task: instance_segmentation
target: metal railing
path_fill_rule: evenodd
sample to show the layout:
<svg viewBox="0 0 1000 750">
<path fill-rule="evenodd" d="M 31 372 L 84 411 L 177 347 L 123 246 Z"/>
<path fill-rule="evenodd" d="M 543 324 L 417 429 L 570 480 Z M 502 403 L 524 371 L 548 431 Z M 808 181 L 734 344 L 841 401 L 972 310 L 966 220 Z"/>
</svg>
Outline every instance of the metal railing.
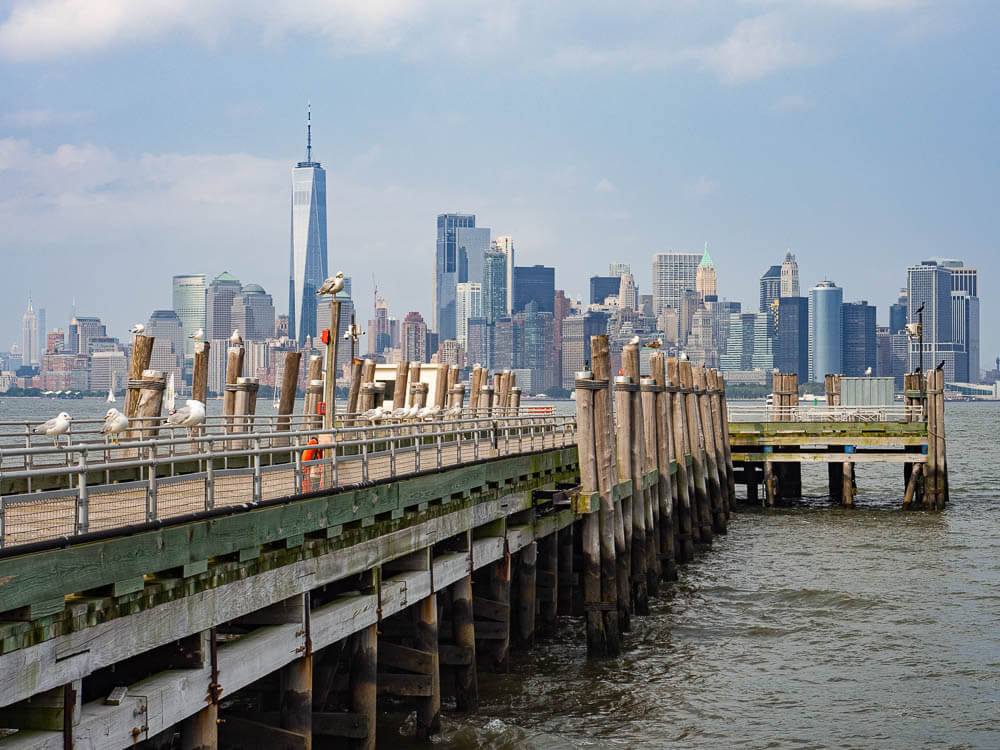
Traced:
<svg viewBox="0 0 1000 750">
<path fill-rule="evenodd" d="M 55 447 L 52 443 L 0 448 L 0 481 L 8 494 L 0 495 L 0 548 L 124 527 L 229 506 L 248 505 L 433 469 L 441 469 L 493 456 L 514 455 L 575 444 L 575 418 L 568 416 L 497 416 L 360 425 L 355 415 L 344 415 L 342 425 L 332 430 L 310 429 L 275 430 L 273 420 L 249 425 L 231 422 L 232 417 L 212 418 L 189 437 L 183 427 L 168 435 L 107 445 L 103 440 L 83 440 L 88 431 L 78 431 L 75 442 Z"/>
<path fill-rule="evenodd" d="M 901 404 L 870 406 L 830 406 L 823 404 L 812 405 L 808 404 L 785 407 L 774 406 L 763 403 L 756 404 L 729 402 L 728 407 L 728 417 L 731 422 L 917 422 L 925 420 L 922 407 Z"/>
</svg>

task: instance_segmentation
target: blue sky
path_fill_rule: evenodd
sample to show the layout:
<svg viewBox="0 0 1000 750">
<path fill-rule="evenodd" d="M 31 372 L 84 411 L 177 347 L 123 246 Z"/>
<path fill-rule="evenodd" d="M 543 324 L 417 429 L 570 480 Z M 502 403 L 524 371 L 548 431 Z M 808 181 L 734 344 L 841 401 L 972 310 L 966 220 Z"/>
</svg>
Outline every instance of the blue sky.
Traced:
<svg viewBox="0 0 1000 750">
<path fill-rule="evenodd" d="M 102 315 L 116 336 L 170 301 L 170 277 L 176 273 L 229 271 L 272 292 L 278 311 L 287 310 L 290 166 L 304 156 L 304 102 L 313 100 L 314 155 L 327 167 L 330 267 L 352 275 L 361 317 L 371 314 L 371 273 L 397 318 L 417 309 L 429 319 L 436 216 L 443 211 L 475 212 L 479 224 L 515 238 L 519 263 L 555 265 L 557 286 L 583 297 L 589 277 L 616 260 L 631 263 L 642 293 L 648 292 L 653 253 L 710 246 L 722 295 L 754 306 L 759 275 L 789 248 L 797 254 L 804 288 L 829 277 L 845 288 L 845 299 L 871 301 L 884 322 L 909 264 L 931 256 L 957 257 L 981 269 L 983 365 L 1000 353 L 997 298 L 998 54 L 1000 4 L 990 0 L 677 0 L 625 2 L 305 1 L 286 9 L 262 0 L 180 0 L 155 4 L 115 0 L 0 0 L 0 349 L 16 341 L 29 287 L 51 326 L 64 324 L 74 295 L 79 313 Z"/>
</svg>

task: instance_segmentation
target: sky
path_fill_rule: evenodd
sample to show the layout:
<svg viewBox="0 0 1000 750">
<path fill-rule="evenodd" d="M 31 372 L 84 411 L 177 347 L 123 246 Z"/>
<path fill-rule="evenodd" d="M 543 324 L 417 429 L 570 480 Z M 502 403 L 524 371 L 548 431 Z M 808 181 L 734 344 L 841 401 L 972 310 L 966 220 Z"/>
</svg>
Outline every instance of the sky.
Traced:
<svg viewBox="0 0 1000 750">
<path fill-rule="evenodd" d="M 102 316 L 114 336 L 170 304 L 173 274 L 229 272 L 272 293 L 279 313 L 287 310 L 291 166 L 305 157 L 305 107 L 312 102 L 313 156 L 327 168 L 329 267 L 351 276 L 360 319 L 371 316 L 374 280 L 395 318 L 417 309 L 430 321 L 436 214 L 475 212 L 477 224 L 514 237 L 518 263 L 555 265 L 557 287 L 586 298 L 589 276 L 606 273 L 608 262 L 630 262 L 641 293 L 649 293 L 653 253 L 709 249 L 718 270 L 719 294 L 755 309 L 760 275 L 789 249 L 798 257 L 803 290 L 826 278 L 845 288 L 845 301 L 868 299 L 883 324 L 911 265 L 931 256 L 954 257 L 980 269 L 983 366 L 1000 354 L 997 239 L 999 3 L 994 0 L 553 0 L 546 3 L 492 0 L 305 0 L 290 4 L 259 0 L 0 0 L 0 350 L 18 341 L 29 291 L 51 328 L 66 325 L 75 298 L 77 314 Z"/>
</svg>

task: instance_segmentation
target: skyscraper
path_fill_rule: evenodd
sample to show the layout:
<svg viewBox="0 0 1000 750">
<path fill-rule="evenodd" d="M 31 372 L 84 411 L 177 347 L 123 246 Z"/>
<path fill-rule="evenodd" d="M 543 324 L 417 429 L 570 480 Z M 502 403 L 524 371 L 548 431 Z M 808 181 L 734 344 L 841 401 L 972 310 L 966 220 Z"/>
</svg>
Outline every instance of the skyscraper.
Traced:
<svg viewBox="0 0 1000 750">
<path fill-rule="evenodd" d="M 904 330 L 907 320 L 907 310 L 908 306 L 907 295 L 907 289 L 901 289 L 896 303 L 892 304 L 889 309 L 889 334 L 896 334 Z"/>
<path fill-rule="evenodd" d="M 477 282 L 464 282 L 456 285 L 456 339 L 463 348 L 468 352 L 468 320 L 483 317 L 482 284 Z"/>
<path fill-rule="evenodd" d="M 700 299 L 704 301 L 707 296 L 717 296 L 717 274 L 706 243 L 704 251 L 696 272 L 696 291 Z"/>
<path fill-rule="evenodd" d="M 630 310 L 635 311 L 638 307 L 638 295 L 634 277 L 629 271 L 620 275 L 620 284 L 618 292 L 619 307 L 624 310 Z"/>
<path fill-rule="evenodd" d="M 514 286 L 513 283 L 513 278 L 515 263 L 515 254 L 513 238 L 509 235 L 502 235 L 497 238 L 492 247 L 504 253 L 506 260 L 506 288 L 507 292 L 506 305 L 506 315 L 512 314 Z"/>
<path fill-rule="evenodd" d="M 617 295 L 620 289 L 620 276 L 592 276 L 590 279 L 590 304 L 603 304 L 607 297 Z"/>
<path fill-rule="evenodd" d="M 809 350 L 808 299 L 801 297 L 780 297 L 777 302 L 777 318 L 775 322 L 774 366 L 782 373 L 794 373 L 798 375 L 800 382 L 807 382 L 809 375 Z"/>
<path fill-rule="evenodd" d="M 206 313 L 205 340 L 228 339 L 234 329 L 232 322 L 232 302 L 241 291 L 242 287 L 239 280 L 227 271 L 223 271 L 209 285 L 206 295 Z"/>
<path fill-rule="evenodd" d="M 272 297 L 260 286 L 256 284 L 247 284 L 242 288 L 241 292 L 234 297 L 231 309 L 231 323 L 234 329 L 239 329 L 245 341 L 262 341 L 273 337 L 274 327 L 275 310 Z"/>
<path fill-rule="evenodd" d="M 441 340 L 456 339 L 455 297 L 457 284 L 471 281 L 478 282 L 483 279 L 483 255 L 490 247 L 490 228 L 476 227 L 476 215 L 453 214 L 440 214 L 437 218 L 437 235 L 433 297 L 433 325 Z"/>
<path fill-rule="evenodd" d="M 799 270 L 795 256 L 788 249 L 784 260 L 781 265 L 780 276 L 780 297 L 800 297 Z"/>
<path fill-rule="evenodd" d="M 652 271 L 654 314 L 659 315 L 665 307 L 679 308 L 682 295 L 685 290 L 696 290 L 696 279 L 698 266 L 703 255 L 695 253 L 670 253 L 654 254 Z"/>
<path fill-rule="evenodd" d="M 781 278 L 782 266 L 776 265 L 772 265 L 760 279 L 760 290 L 759 311 L 771 313 L 771 305 L 773 301 L 781 296 Z"/>
<path fill-rule="evenodd" d="M 325 171 L 319 162 L 313 162 L 311 152 L 311 107 L 307 112 L 307 139 L 306 160 L 299 162 L 292 170 L 291 233 L 289 293 L 289 335 L 302 346 L 307 336 L 316 337 L 316 292 L 328 275 L 326 193 Z"/>
<path fill-rule="evenodd" d="M 967 371 L 969 362 L 961 362 L 965 353 L 963 346 L 953 343 L 952 306 L 952 271 L 933 258 L 907 269 L 908 322 L 918 322 L 922 314 L 918 312 L 922 307 L 923 335 L 923 366 L 929 369 L 944 360 L 945 381 L 956 382 L 956 372 Z M 908 371 L 912 372 L 920 363 L 921 359 L 918 340 L 911 340 Z"/>
<path fill-rule="evenodd" d="M 874 374 L 877 365 L 878 353 L 876 335 L 876 308 L 865 301 L 851 303 L 843 303 L 841 308 L 842 328 L 842 374 L 854 377 L 864 376 L 869 367 Z"/>
<path fill-rule="evenodd" d="M 21 340 L 22 350 L 22 362 L 24 366 L 36 365 L 40 364 L 40 346 L 39 323 L 38 317 L 34 309 L 31 297 L 29 296 L 27 309 L 22 318 L 22 336 Z"/>
<path fill-rule="evenodd" d="M 809 291 L 808 313 L 809 323 L 809 382 L 822 382 L 826 374 L 838 374 L 842 372 L 841 361 L 841 335 L 842 331 L 841 310 L 843 290 L 830 281 L 822 281 Z"/>
<path fill-rule="evenodd" d="M 555 268 L 538 265 L 528 267 L 524 266 L 515 267 L 513 273 L 513 304 L 511 312 L 515 314 L 523 311 L 529 302 L 534 301 L 537 305 L 540 312 L 553 312 L 555 289 L 554 282 Z"/>
<path fill-rule="evenodd" d="M 427 362 L 427 327 L 420 313 L 414 311 L 408 313 L 403 321 L 401 333 L 402 356 L 405 361 Z"/>
<path fill-rule="evenodd" d="M 499 319 L 506 316 L 506 302 L 507 298 L 506 277 L 506 253 L 496 249 L 492 249 L 485 254 L 483 273 L 482 298 L 483 314 L 489 324 L 493 324 Z"/>
<path fill-rule="evenodd" d="M 154 341 L 150 362 L 150 368 L 164 372 L 168 376 L 174 374 L 176 385 L 180 387 L 183 364 L 184 343 L 185 339 L 181 320 L 175 311 L 171 310 L 154 310 L 147 321 L 145 335 L 153 337 Z"/>
<path fill-rule="evenodd" d="M 617 262 L 615 263 L 609 263 L 609 277 L 616 277 L 620 278 L 622 275 L 631 273 L 630 269 L 630 265 L 626 263 Z"/>
<path fill-rule="evenodd" d="M 183 353 L 185 358 L 193 358 L 195 341 L 188 337 L 200 328 L 204 329 L 206 325 L 206 276 L 202 274 L 186 274 L 174 276 L 172 282 L 172 303 L 173 309 L 181 321 L 185 340 Z"/>
</svg>

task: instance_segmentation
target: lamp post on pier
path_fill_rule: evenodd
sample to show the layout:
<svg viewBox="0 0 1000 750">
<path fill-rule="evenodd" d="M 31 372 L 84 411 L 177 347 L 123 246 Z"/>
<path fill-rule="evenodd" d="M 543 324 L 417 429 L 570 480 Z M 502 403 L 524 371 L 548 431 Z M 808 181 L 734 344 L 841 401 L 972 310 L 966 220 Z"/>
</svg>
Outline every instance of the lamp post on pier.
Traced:
<svg viewBox="0 0 1000 750">
<path fill-rule="evenodd" d="M 331 322 L 330 327 L 326 333 L 326 370 L 324 384 L 324 397 L 325 407 L 323 417 L 323 428 L 328 430 L 333 428 L 335 412 L 335 391 L 337 348 L 340 313 L 340 303 L 336 295 L 344 288 L 344 275 L 341 271 L 333 277 L 326 279 L 317 294 L 331 296 Z"/>
</svg>

